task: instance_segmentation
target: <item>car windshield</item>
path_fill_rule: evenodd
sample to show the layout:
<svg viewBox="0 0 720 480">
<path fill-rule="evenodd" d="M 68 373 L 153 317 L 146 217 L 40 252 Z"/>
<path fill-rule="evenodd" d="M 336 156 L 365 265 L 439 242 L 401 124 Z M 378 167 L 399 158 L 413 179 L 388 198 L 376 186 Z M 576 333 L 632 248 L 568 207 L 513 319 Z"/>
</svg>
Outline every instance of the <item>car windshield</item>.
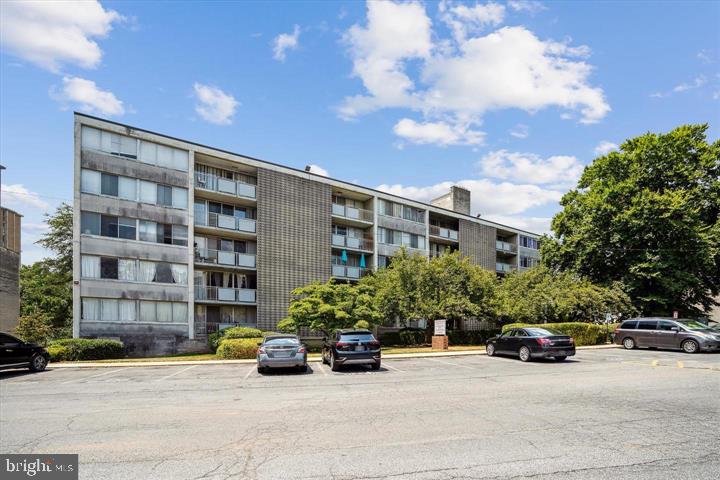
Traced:
<svg viewBox="0 0 720 480">
<path fill-rule="evenodd" d="M 548 328 L 526 328 L 525 331 L 527 331 L 530 336 L 549 336 L 566 335 L 561 332 L 557 330 Z"/>
<path fill-rule="evenodd" d="M 287 346 L 285 345 L 295 346 L 299 344 L 298 339 L 294 338 L 275 338 L 271 339 L 267 339 L 264 343 L 270 346 Z"/>
<path fill-rule="evenodd" d="M 679 323 L 689 330 L 706 330 L 710 328 L 706 325 L 700 322 L 693 320 L 682 320 L 677 323 Z"/>
<path fill-rule="evenodd" d="M 347 334 L 341 334 L 340 341 L 369 342 L 375 340 L 372 334 L 366 333 L 349 333 Z"/>
</svg>

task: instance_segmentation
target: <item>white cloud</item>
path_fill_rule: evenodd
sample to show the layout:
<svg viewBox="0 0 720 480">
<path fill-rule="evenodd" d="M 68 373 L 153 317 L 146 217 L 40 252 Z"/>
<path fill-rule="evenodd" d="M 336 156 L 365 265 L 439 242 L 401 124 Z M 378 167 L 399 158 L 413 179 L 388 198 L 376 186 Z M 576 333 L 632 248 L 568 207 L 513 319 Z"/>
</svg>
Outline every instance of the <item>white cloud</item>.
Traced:
<svg viewBox="0 0 720 480">
<path fill-rule="evenodd" d="M 580 123 L 596 123 L 610 111 L 603 90 L 588 83 L 592 67 L 582 59 L 590 54 L 587 46 L 571 46 L 569 41 L 542 40 L 524 26 L 504 27 L 483 36 L 478 33 L 480 26 L 497 25 L 502 15 L 488 13 L 488 3 L 481 10 L 443 2 L 439 13 L 441 20 L 452 21 L 453 39 L 441 38 L 433 34 L 432 23 L 422 4 L 412 1 L 403 3 L 383 2 L 367 2 L 367 26 L 353 25 L 344 36 L 353 60 L 353 74 L 361 79 L 365 88 L 365 94 L 346 97 L 337 110 L 342 119 L 350 119 L 383 108 L 405 108 L 420 113 L 423 121 L 415 120 L 416 125 L 441 123 L 463 125 L 481 123 L 483 115 L 489 111 L 516 108 L 532 113 L 548 107 L 558 107 L 567 111 L 578 112 Z"/>
<path fill-rule="evenodd" d="M 433 144 L 442 146 L 455 145 L 482 145 L 484 142 L 485 133 L 480 131 L 471 129 L 468 125 L 464 125 L 458 124 L 452 125 L 442 122 L 427 122 L 419 123 L 411 119 L 404 118 L 397 122 L 393 129 L 396 135 L 415 144 Z"/>
<path fill-rule="evenodd" d="M 309 165 L 310 169 L 309 172 L 319 175 L 327 177 L 329 176 L 329 172 L 325 169 L 315 164 L 311 164 Z"/>
<path fill-rule="evenodd" d="M 551 227 L 552 217 L 536 217 L 532 216 L 528 217 L 524 216 L 498 215 L 489 215 L 482 218 L 502 224 L 531 232 L 540 234 L 551 233 Z"/>
<path fill-rule="evenodd" d="M 21 184 L 10 184 L 12 185 L 1 184 L 2 194 L 2 199 L 3 205 L 10 206 L 30 206 L 42 210 L 43 212 L 49 210 L 49 204 L 40 198 L 38 193 L 30 191 Z"/>
<path fill-rule="evenodd" d="M 78 109 L 93 113 L 99 113 L 104 115 L 115 116 L 123 115 L 126 111 L 122 101 L 117 98 L 112 92 L 98 88 L 94 81 L 89 80 L 78 77 L 69 77 L 63 77 L 63 87 L 59 90 L 53 86 L 50 90 L 50 97 L 61 103 L 66 109 L 67 104 L 71 104 L 76 105 Z"/>
<path fill-rule="evenodd" d="M 602 141 L 595 147 L 594 151 L 595 155 L 602 156 L 606 155 L 612 151 L 616 150 L 620 147 L 616 144 L 608 141 Z"/>
<path fill-rule="evenodd" d="M 275 37 L 274 42 L 273 56 L 275 60 L 284 62 L 286 58 L 286 50 L 296 50 L 299 44 L 300 29 L 299 25 L 294 25 L 293 32 L 292 34 L 286 32 Z"/>
<path fill-rule="evenodd" d="M 497 183 L 487 179 L 467 179 L 456 182 L 448 181 L 428 186 L 407 186 L 400 184 L 389 185 L 385 184 L 375 187 L 379 190 L 420 201 L 427 202 L 446 193 L 452 185 L 458 185 L 471 191 L 471 212 L 475 214 L 480 213 L 484 216 L 506 214 L 512 215 L 521 213 L 535 207 L 557 203 L 563 195 L 561 191 L 546 189 L 536 185 L 522 184 L 515 184 L 507 182 Z"/>
<path fill-rule="evenodd" d="M 716 60 L 713 55 L 711 51 L 707 50 L 701 50 L 701 51 L 697 53 L 697 58 L 701 60 L 704 64 L 710 64 L 715 63 Z"/>
<path fill-rule="evenodd" d="M 438 7 L 440 18 L 452 30 L 454 38 L 458 42 L 464 41 L 468 34 L 477 34 L 487 27 L 500 25 L 503 22 L 505 14 L 505 6 L 500 4 L 490 2 L 486 4 L 476 4 L 473 6 L 469 6 L 461 4 L 454 4 L 448 0 L 442 0 Z"/>
<path fill-rule="evenodd" d="M 195 111 L 205 120 L 211 123 L 221 125 L 228 125 L 232 123 L 232 119 L 240 103 L 231 95 L 214 86 L 201 84 L 196 82 L 193 86 L 194 92 L 198 102 L 195 107 Z"/>
<path fill-rule="evenodd" d="M 678 85 L 673 88 L 673 92 L 681 92 L 701 87 L 707 83 L 707 78 L 703 75 L 699 75 L 690 83 L 682 83 Z"/>
<path fill-rule="evenodd" d="M 21 228 L 23 235 L 27 235 L 36 236 L 49 232 L 49 227 L 47 223 L 33 223 L 21 222 Z"/>
<path fill-rule="evenodd" d="M 477 164 L 482 174 L 494 178 L 517 181 L 531 184 L 544 185 L 550 185 L 563 188 L 573 186 L 582 173 L 584 166 L 573 156 L 556 155 L 543 159 L 538 155 L 530 153 L 510 152 L 506 150 L 500 150 L 485 154 Z"/>
<path fill-rule="evenodd" d="M 48 70 L 58 72 L 63 64 L 70 64 L 85 68 L 95 68 L 101 61 L 102 51 L 94 39 L 106 37 L 115 22 L 122 21 L 123 17 L 113 10 L 105 10 L 99 2 L 94 0 L 88 1 L 7 1 L 2 1 L 2 15 L 0 15 L 0 42 L 6 50 L 19 57 Z"/>
<path fill-rule="evenodd" d="M 526 139 L 529 135 L 529 127 L 524 124 L 517 124 L 509 132 L 511 136 L 521 139 Z"/>
<path fill-rule="evenodd" d="M 512 10 L 520 12 L 527 12 L 533 14 L 548 9 L 541 2 L 533 0 L 509 0 L 508 5 Z"/>
</svg>

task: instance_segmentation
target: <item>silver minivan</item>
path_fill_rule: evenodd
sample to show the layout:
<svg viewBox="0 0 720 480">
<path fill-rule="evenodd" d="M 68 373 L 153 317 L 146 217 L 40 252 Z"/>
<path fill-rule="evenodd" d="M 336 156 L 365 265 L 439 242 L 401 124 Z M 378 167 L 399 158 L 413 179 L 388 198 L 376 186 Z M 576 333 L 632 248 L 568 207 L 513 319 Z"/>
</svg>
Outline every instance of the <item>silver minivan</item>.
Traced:
<svg viewBox="0 0 720 480">
<path fill-rule="evenodd" d="M 699 351 L 720 351 L 720 333 L 711 329 L 706 325 L 695 320 L 687 319 L 651 318 L 637 318 L 624 321 L 615 331 L 614 344 L 623 345 L 627 350 L 639 347 L 650 347 L 672 349 L 681 349 L 687 353 L 695 353 Z"/>
</svg>

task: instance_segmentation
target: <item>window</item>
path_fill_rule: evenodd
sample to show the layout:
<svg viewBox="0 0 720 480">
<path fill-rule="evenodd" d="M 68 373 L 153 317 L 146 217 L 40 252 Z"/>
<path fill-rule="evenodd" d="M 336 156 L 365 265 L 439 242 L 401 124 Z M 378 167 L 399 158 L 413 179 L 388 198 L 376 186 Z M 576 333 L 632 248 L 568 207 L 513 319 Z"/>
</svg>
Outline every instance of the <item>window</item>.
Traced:
<svg viewBox="0 0 720 480">
<path fill-rule="evenodd" d="M 156 224 L 157 232 L 157 236 L 156 241 L 157 243 L 172 244 L 172 225 L 168 224 L 160 224 Z"/>
<path fill-rule="evenodd" d="M 623 323 L 620 328 L 623 329 L 635 329 L 637 325 L 637 321 L 627 321 Z"/>
<path fill-rule="evenodd" d="M 184 171 L 188 171 L 188 161 L 189 155 L 187 151 L 174 148 L 145 141 L 140 141 L 140 161 L 146 163 L 156 165 L 161 167 Z"/>
<path fill-rule="evenodd" d="M 133 200 L 133 201 L 137 199 L 137 180 L 126 177 L 119 177 L 118 184 L 118 197 L 129 200 Z"/>
<path fill-rule="evenodd" d="M 128 281 L 136 281 L 136 261 L 129 259 L 118 259 L 118 279 Z"/>
<path fill-rule="evenodd" d="M 140 301 L 140 322 L 187 323 L 187 303 L 171 302 Z"/>
<path fill-rule="evenodd" d="M 119 300 L 119 320 L 123 322 L 132 322 L 136 321 L 136 302 L 133 300 Z"/>
<path fill-rule="evenodd" d="M 187 246 L 187 240 L 188 236 L 187 231 L 187 227 L 179 225 L 172 225 L 172 244 L 176 245 Z"/>
<path fill-rule="evenodd" d="M 137 140 L 133 138 L 89 127 L 83 127 L 81 137 L 82 144 L 83 148 L 102 151 L 111 154 L 133 159 L 137 158 Z"/>
<path fill-rule="evenodd" d="M 155 302 L 149 301 L 140 301 L 140 322 L 152 322 L 156 321 Z"/>
<path fill-rule="evenodd" d="M 118 299 L 101 299 L 101 320 L 106 321 L 116 321 L 119 319 L 118 304 Z"/>
<path fill-rule="evenodd" d="M 172 201 L 173 207 L 184 209 L 187 209 L 188 198 L 187 189 L 175 187 L 172 187 Z"/>
<path fill-rule="evenodd" d="M 101 215 L 101 222 L 100 235 L 108 237 L 118 238 L 118 217 L 103 215 Z"/>
<path fill-rule="evenodd" d="M 172 303 L 168 302 L 156 302 L 156 321 L 169 323 L 172 322 Z"/>
<path fill-rule="evenodd" d="M 85 278 L 100 278 L 100 257 L 94 256 L 83 255 L 81 258 L 81 276 Z"/>
<path fill-rule="evenodd" d="M 101 218 L 100 214 L 96 213 L 88 212 L 81 212 L 81 233 L 86 234 L 97 235 L 101 235 Z"/>
<path fill-rule="evenodd" d="M 658 330 L 667 331 L 672 331 L 673 328 L 679 328 L 673 322 L 667 321 L 659 321 L 658 324 Z"/>
<path fill-rule="evenodd" d="M 102 173 L 101 178 L 101 192 L 103 195 L 118 196 L 118 176 L 104 173 Z"/>
<path fill-rule="evenodd" d="M 157 187 L 155 183 L 141 180 L 140 183 L 140 202 L 144 203 L 153 204 L 157 204 Z"/>
<path fill-rule="evenodd" d="M 540 242 L 536 239 L 522 235 L 520 237 L 520 245 L 523 247 L 538 250 L 540 247 Z"/>
<path fill-rule="evenodd" d="M 140 220 L 139 223 L 139 240 L 144 241 L 153 242 L 157 242 L 157 225 L 155 222 Z"/>
<path fill-rule="evenodd" d="M 85 193 L 99 194 L 101 190 L 101 173 L 99 172 L 85 169 L 81 169 L 81 191 Z"/>
<path fill-rule="evenodd" d="M 81 318 L 84 320 L 93 320 L 95 321 L 100 320 L 100 303 L 99 299 L 89 298 L 83 298 L 81 304 Z"/>
<path fill-rule="evenodd" d="M 136 238 L 136 220 L 134 219 L 123 217 L 118 218 L 118 228 L 119 238 L 135 240 Z"/>
<path fill-rule="evenodd" d="M 107 279 L 118 279 L 118 259 L 116 258 L 100 257 L 100 278 Z"/>
<path fill-rule="evenodd" d="M 172 187 L 167 186 L 163 185 L 157 185 L 157 204 L 164 206 L 173 206 L 172 193 Z"/>
<path fill-rule="evenodd" d="M 154 281 L 160 283 L 174 283 L 171 264 L 167 263 L 157 263 L 155 266 L 155 277 Z"/>
<path fill-rule="evenodd" d="M 172 321 L 175 323 L 186 323 L 188 318 L 188 307 L 186 303 L 173 302 L 172 305 Z"/>
<path fill-rule="evenodd" d="M 639 320 L 637 329 L 644 330 L 655 330 L 657 327 L 657 321 L 640 321 Z"/>
</svg>

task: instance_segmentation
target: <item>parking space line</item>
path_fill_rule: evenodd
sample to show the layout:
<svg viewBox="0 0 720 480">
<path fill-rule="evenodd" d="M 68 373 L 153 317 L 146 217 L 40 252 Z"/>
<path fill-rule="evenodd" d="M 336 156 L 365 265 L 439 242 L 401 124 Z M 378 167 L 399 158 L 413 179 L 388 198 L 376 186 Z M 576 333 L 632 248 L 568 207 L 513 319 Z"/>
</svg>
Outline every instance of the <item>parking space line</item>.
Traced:
<svg viewBox="0 0 720 480">
<path fill-rule="evenodd" d="M 155 381 L 161 381 L 175 376 L 186 371 L 199 366 L 200 365 L 192 365 L 188 367 L 175 372 L 171 374 L 161 378 Z"/>
<path fill-rule="evenodd" d="M 653 367 L 654 367 L 658 366 L 659 362 L 660 361 L 656 359 L 651 361 L 653 362 L 651 363 Z"/>
<path fill-rule="evenodd" d="M 448 365 L 464 368 L 471 369 L 475 369 L 474 367 L 457 363 L 447 361 L 434 358 L 425 358 L 425 360 L 427 360 Z"/>
<path fill-rule="evenodd" d="M 80 378 L 81 379 L 73 379 L 63 382 L 60 383 L 62 384 L 66 384 L 75 382 L 79 382 L 90 379 L 107 375 L 115 373 L 129 368 L 131 367 L 124 367 L 117 369 L 113 370 L 104 372 L 99 374 L 92 375 Z"/>
<path fill-rule="evenodd" d="M 383 362 L 383 366 L 394 371 L 401 373 L 406 373 L 405 371 L 397 368 L 393 366 L 388 364 L 387 362 Z"/>
<path fill-rule="evenodd" d="M 248 371 L 243 378 L 243 381 L 247 380 L 252 373 L 257 367 L 256 366 L 252 366 Z"/>
<path fill-rule="evenodd" d="M 319 370 L 321 371 L 324 376 L 328 376 L 328 374 L 322 362 L 322 361 L 317 363 L 318 365 Z"/>
<path fill-rule="evenodd" d="M 684 363 L 681 361 L 677 361 L 677 367 L 680 368 L 684 368 Z"/>
</svg>

